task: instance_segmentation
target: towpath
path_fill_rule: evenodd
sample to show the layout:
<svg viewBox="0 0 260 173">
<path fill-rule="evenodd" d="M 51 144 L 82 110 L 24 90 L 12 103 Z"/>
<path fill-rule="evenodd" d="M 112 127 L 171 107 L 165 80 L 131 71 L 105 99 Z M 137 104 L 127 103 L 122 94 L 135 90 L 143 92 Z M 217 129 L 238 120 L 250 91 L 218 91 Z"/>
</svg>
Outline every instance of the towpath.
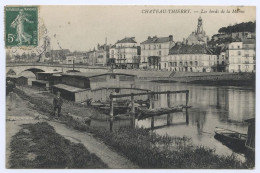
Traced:
<svg viewBox="0 0 260 173">
<path fill-rule="evenodd" d="M 44 121 L 48 123 L 53 126 L 57 133 L 61 135 L 72 142 L 77 143 L 81 143 L 92 153 L 96 154 L 103 162 L 107 164 L 109 168 L 119 169 L 117 168 L 125 169 L 138 168 L 138 166 L 134 164 L 125 157 L 121 155 L 103 143 L 98 139 L 94 138 L 91 134 L 84 132 L 80 132 L 76 130 L 69 128 L 65 125 L 59 122 L 50 121 L 47 117 L 38 113 L 37 111 L 33 110 L 33 105 L 17 96 L 16 100 L 16 104 L 11 110 L 7 110 L 6 115 L 6 168 L 10 167 L 9 161 L 9 157 L 11 152 L 10 148 L 10 144 L 12 136 L 16 134 L 21 128 L 20 125 L 24 124 L 41 122 Z M 8 105 L 8 99 L 7 102 Z"/>
</svg>

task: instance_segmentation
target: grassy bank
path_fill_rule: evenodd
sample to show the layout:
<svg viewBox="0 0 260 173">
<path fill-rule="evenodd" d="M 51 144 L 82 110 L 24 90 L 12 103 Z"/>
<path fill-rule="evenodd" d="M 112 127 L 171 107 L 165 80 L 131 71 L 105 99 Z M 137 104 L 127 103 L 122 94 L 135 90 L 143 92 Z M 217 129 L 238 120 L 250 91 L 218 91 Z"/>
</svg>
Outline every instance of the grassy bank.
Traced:
<svg viewBox="0 0 260 173">
<path fill-rule="evenodd" d="M 212 168 L 238 169 L 245 169 L 254 167 L 254 162 L 246 162 L 244 163 L 239 161 L 233 156 L 218 156 L 213 150 L 203 147 L 193 146 L 189 139 L 185 138 L 162 136 L 156 134 L 146 129 L 140 128 L 133 129 L 127 127 L 118 129 L 111 133 L 103 128 L 92 127 L 82 123 L 79 123 L 70 119 L 65 114 L 59 119 L 67 125 L 75 129 L 82 131 L 87 131 L 91 133 L 96 137 L 102 140 L 106 144 L 110 146 L 127 157 L 133 162 L 142 168 L 191 168 L 207 168 L 214 169 Z M 34 104 L 36 109 L 48 116 L 50 116 L 49 112 L 52 112 L 52 107 L 41 98 L 34 98 L 17 89 L 16 92 L 19 96 L 26 99 Z"/>
<path fill-rule="evenodd" d="M 42 123 L 30 124 L 23 125 L 23 128 L 12 138 L 11 145 L 11 150 L 12 152 L 10 158 L 11 168 L 61 168 L 108 168 L 96 155 L 92 154 L 81 144 L 75 144 L 56 133 L 53 127 L 49 125 L 45 122 Z"/>
</svg>

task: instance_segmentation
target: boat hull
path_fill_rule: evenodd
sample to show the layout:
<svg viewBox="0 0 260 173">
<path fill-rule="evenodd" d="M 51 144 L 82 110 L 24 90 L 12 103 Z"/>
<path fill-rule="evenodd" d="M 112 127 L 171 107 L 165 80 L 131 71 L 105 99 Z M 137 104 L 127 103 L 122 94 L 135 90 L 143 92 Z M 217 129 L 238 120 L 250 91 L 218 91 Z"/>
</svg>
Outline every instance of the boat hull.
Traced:
<svg viewBox="0 0 260 173">
<path fill-rule="evenodd" d="M 235 151 L 241 151 L 241 152 L 245 150 L 246 134 L 238 133 L 240 132 L 231 131 L 227 129 L 224 129 L 220 130 L 215 130 L 215 134 L 214 138 L 221 142 L 225 145 L 231 149 Z"/>
</svg>

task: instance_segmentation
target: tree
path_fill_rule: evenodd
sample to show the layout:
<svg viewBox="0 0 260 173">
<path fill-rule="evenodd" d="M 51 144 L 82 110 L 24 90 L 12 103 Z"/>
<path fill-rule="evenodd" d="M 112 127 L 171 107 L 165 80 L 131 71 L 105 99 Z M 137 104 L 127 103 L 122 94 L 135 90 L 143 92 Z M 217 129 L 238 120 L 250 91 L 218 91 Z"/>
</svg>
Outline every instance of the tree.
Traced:
<svg viewBox="0 0 260 173">
<path fill-rule="evenodd" d="M 255 32 L 256 28 L 256 22 L 245 22 L 247 23 L 242 22 L 242 23 L 232 25 L 225 27 L 220 28 L 218 31 L 220 33 L 224 33 L 229 34 L 235 32 Z"/>
</svg>

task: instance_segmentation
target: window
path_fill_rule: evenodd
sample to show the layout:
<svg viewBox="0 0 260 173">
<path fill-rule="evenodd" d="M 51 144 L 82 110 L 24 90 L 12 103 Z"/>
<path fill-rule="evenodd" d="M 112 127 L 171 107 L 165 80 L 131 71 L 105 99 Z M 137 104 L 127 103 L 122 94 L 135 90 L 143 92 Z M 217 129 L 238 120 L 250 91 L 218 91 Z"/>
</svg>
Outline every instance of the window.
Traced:
<svg viewBox="0 0 260 173">
<path fill-rule="evenodd" d="M 239 44 L 238 46 L 238 50 L 240 48 Z"/>
<path fill-rule="evenodd" d="M 149 44 L 149 50 L 151 48 Z"/>
<path fill-rule="evenodd" d="M 238 51 L 238 55 L 241 55 L 241 53 L 242 52 Z"/>
<path fill-rule="evenodd" d="M 144 51 L 145 49 L 145 44 L 143 47 Z"/>
<path fill-rule="evenodd" d="M 116 79 L 116 75 L 112 74 L 110 75 L 110 79 Z"/>
<path fill-rule="evenodd" d="M 159 49 L 161 49 L 161 45 L 159 43 Z"/>
<path fill-rule="evenodd" d="M 154 45 L 154 49 L 156 49 L 156 45 Z"/>
<path fill-rule="evenodd" d="M 159 51 L 159 55 L 161 55 L 161 51 Z"/>
</svg>

